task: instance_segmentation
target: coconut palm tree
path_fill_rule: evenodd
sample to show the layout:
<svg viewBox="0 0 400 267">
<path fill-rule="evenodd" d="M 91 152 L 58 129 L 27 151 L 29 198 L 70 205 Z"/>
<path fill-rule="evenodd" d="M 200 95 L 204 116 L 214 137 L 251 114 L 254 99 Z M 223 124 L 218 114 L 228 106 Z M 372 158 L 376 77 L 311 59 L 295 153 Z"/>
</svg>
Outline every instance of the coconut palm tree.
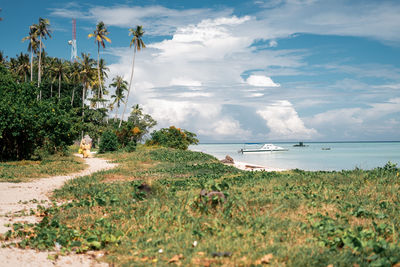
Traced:
<svg viewBox="0 0 400 267">
<path fill-rule="evenodd" d="M 117 110 L 117 112 L 120 107 L 120 102 L 125 103 L 124 100 L 125 97 L 123 92 L 128 90 L 127 88 L 128 84 L 121 76 L 117 76 L 112 79 L 113 83 L 110 84 L 110 86 L 115 88 L 115 94 L 110 97 L 115 99 L 114 100 L 112 103 L 113 107 L 116 103 Z M 117 113 L 116 111 L 114 121 L 116 121 L 117 117 Z"/>
<path fill-rule="evenodd" d="M 21 52 L 18 56 L 16 60 L 17 62 L 16 70 L 16 74 L 20 77 L 22 77 L 21 81 L 27 82 L 27 73 L 29 73 L 30 66 L 29 65 L 29 56 L 28 54 L 24 54 Z"/>
<path fill-rule="evenodd" d="M 40 86 L 41 80 L 41 57 L 42 53 L 43 43 L 42 39 L 47 39 L 47 36 L 51 38 L 51 30 L 49 29 L 50 25 L 50 23 L 48 19 L 39 18 L 39 23 L 36 25 L 33 26 L 36 27 L 37 35 L 38 37 L 39 35 L 39 54 L 38 73 L 38 87 Z"/>
<path fill-rule="evenodd" d="M 133 36 L 130 43 L 130 47 L 134 46 L 134 52 L 133 57 L 131 74 L 130 81 L 128 89 L 127 97 L 119 126 L 120 128 L 121 126 L 129 99 L 130 90 L 131 90 L 132 83 L 134 72 L 134 65 L 135 61 L 136 51 L 140 51 L 142 49 L 146 47 L 142 39 L 144 32 L 142 26 L 137 26 L 136 29 L 130 28 L 129 31 L 129 36 Z"/>
<path fill-rule="evenodd" d="M 24 41 L 29 40 L 28 49 L 31 55 L 30 64 L 30 80 L 32 83 L 33 79 L 33 54 L 37 54 L 38 50 L 38 47 L 39 43 L 37 37 L 38 39 L 38 35 L 36 24 L 32 24 L 34 25 L 30 26 L 29 35 L 23 38 L 22 41 Z"/>
<path fill-rule="evenodd" d="M 82 122 L 84 119 L 84 106 L 85 98 L 87 94 L 87 90 L 89 89 L 90 85 L 93 81 L 94 78 L 95 80 L 95 68 L 93 67 L 95 63 L 93 62 L 95 62 L 90 56 L 90 54 L 86 54 L 82 53 L 81 55 L 82 57 L 78 59 L 80 66 L 80 80 L 82 84 L 83 87 L 82 92 Z"/>
<path fill-rule="evenodd" d="M 0 51 L 0 64 L 4 64 L 6 61 L 6 57 L 4 56 L 4 52 L 2 51 Z"/>
<path fill-rule="evenodd" d="M 99 55 L 100 51 L 100 44 L 103 48 L 105 48 L 105 44 L 104 40 L 111 43 L 111 41 L 107 36 L 109 33 L 103 21 L 100 21 L 96 26 L 96 28 L 93 33 L 89 34 L 88 36 L 89 38 L 94 37 L 95 43 L 97 43 L 98 49 L 97 68 L 98 72 L 99 88 L 98 96 L 99 100 L 102 93 L 102 89 L 101 85 L 102 85 L 101 79 L 100 68 L 100 59 Z"/>
<path fill-rule="evenodd" d="M 108 74 L 109 68 L 107 67 L 104 59 L 100 59 L 99 65 L 100 73 L 100 80 L 94 81 L 94 83 L 92 87 L 93 89 L 93 98 L 91 99 L 93 108 L 95 105 L 98 109 L 99 103 L 103 103 L 103 108 L 106 101 L 103 98 L 104 95 L 108 95 L 108 91 L 104 88 L 104 84 L 105 78 L 108 78 Z M 99 82 L 101 82 L 101 87 L 99 86 Z M 102 88 L 102 90 L 99 89 Z"/>
<path fill-rule="evenodd" d="M 68 72 L 68 66 L 66 62 L 62 60 L 57 58 L 54 63 L 55 63 L 52 69 L 55 75 L 55 79 L 57 76 L 58 80 L 58 97 L 60 100 L 61 94 L 61 80 L 65 80 L 68 81 L 67 70 Z"/>
<path fill-rule="evenodd" d="M 73 106 L 75 90 L 75 85 L 81 82 L 81 71 L 79 62 L 75 61 L 71 64 L 70 69 L 70 80 L 72 80 L 74 86 L 73 89 L 71 99 L 71 106 Z"/>
</svg>

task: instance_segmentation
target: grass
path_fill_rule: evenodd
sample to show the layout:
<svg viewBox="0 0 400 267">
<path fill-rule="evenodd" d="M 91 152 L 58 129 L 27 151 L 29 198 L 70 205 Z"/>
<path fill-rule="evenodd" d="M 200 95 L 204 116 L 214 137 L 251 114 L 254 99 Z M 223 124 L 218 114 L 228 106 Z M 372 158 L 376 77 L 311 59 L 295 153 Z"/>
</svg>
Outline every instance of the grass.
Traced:
<svg viewBox="0 0 400 267">
<path fill-rule="evenodd" d="M 35 161 L 31 160 L 16 161 L 6 162 L 0 162 L 0 182 L 25 182 L 31 180 L 35 178 L 40 178 L 66 174 L 78 172 L 86 168 L 86 166 L 81 158 L 76 157 L 71 154 L 63 155 L 56 154 L 47 156 L 42 160 Z"/>
<path fill-rule="evenodd" d="M 50 208 L 44 212 L 45 216 L 39 225 L 14 225 L 14 230 L 5 235 L 5 239 L 22 238 L 17 246 L 41 249 L 53 249 L 56 243 L 62 247 L 61 254 L 73 251 L 84 253 L 89 250 L 101 250 L 105 252 L 103 260 L 118 266 L 178 265 L 193 266 L 255 266 L 267 263 L 273 266 L 375 266 L 391 266 L 400 262 L 399 229 L 400 225 L 399 168 L 389 163 L 383 167 L 368 171 L 359 170 L 336 172 L 308 172 L 297 170 L 282 173 L 244 172 L 221 164 L 213 157 L 197 152 L 142 148 L 133 153 L 117 153 L 104 155 L 120 164 L 117 168 L 70 181 L 53 195 L 56 200 L 70 200 L 65 204 Z M 199 197 L 202 189 L 220 191 L 226 196 L 226 201 L 217 198 L 211 199 Z M 143 190 L 143 182 L 151 191 Z"/>
</svg>

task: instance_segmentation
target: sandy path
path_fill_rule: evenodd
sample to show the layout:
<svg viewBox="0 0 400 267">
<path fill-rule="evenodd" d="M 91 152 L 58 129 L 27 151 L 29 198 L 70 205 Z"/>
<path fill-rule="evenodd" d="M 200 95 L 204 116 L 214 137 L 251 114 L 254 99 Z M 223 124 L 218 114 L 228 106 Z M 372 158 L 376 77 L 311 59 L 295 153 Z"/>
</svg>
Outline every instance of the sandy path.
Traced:
<svg viewBox="0 0 400 267">
<path fill-rule="evenodd" d="M 33 203 L 32 200 L 47 202 L 52 191 L 60 187 L 68 180 L 78 177 L 89 175 L 95 172 L 112 168 L 117 165 L 100 158 L 89 158 L 84 161 L 90 167 L 78 173 L 61 176 L 57 176 L 39 179 L 31 182 L 21 183 L 0 183 L 0 233 L 4 233 L 11 228 L 3 226 L 5 224 L 23 221 L 36 222 L 37 218 L 33 216 L 13 216 L 13 213 L 24 211 L 28 214 L 31 208 L 36 208 L 38 203 Z M 91 257 L 86 255 L 71 255 L 62 257 L 54 262 L 47 259 L 49 252 L 37 252 L 33 250 L 24 250 L 12 248 L 0 248 L 0 265 L 3 266 L 100 266 L 104 265 L 93 261 Z"/>
</svg>

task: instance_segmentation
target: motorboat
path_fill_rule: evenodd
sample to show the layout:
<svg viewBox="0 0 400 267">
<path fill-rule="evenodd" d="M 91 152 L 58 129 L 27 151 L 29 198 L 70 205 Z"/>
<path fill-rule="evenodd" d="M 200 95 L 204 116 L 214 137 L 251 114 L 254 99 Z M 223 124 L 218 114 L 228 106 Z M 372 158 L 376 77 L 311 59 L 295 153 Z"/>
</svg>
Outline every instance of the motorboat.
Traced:
<svg viewBox="0 0 400 267">
<path fill-rule="evenodd" d="M 285 151 L 289 150 L 275 145 L 273 144 L 264 144 L 262 147 L 258 148 L 244 148 L 239 151 L 239 153 L 256 152 L 263 152 L 280 151 Z"/>
</svg>

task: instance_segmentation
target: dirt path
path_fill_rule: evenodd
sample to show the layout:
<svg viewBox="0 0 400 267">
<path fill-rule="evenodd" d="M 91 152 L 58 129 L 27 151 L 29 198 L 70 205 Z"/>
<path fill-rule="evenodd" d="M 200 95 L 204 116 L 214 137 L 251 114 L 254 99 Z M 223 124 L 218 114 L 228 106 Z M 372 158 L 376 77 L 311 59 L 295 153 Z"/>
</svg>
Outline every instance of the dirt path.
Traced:
<svg viewBox="0 0 400 267">
<path fill-rule="evenodd" d="M 78 173 L 61 176 L 57 176 L 39 179 L 31 182 L 21 183 L 0 183 L 0 233 L 5 233 L 9 228 L 3 225 L 20 221 L 36 222 L 37 218 L 33 216 L 21 216 L 21 214 L 29 214 L 30 208 L 36 208 L 37 204 L 49 201 L 49 196 L 53 190 L 59 188 L 68 180 L 78 177 L 89 175 L 95 172 L 112 168 L 117 165 L 100 158 L 89 158 L 84 161 L 90 167 Z M 61 257 L 55 262 L 47 259 L 49 252 L 37 252 L 33 250 L 24 250 L 12 248 L 0 248 L 0 265 L 3 266 L 103 266 L 94 261 L 92 257 L 85 255 L 72 255 Z"/>
</svg>

